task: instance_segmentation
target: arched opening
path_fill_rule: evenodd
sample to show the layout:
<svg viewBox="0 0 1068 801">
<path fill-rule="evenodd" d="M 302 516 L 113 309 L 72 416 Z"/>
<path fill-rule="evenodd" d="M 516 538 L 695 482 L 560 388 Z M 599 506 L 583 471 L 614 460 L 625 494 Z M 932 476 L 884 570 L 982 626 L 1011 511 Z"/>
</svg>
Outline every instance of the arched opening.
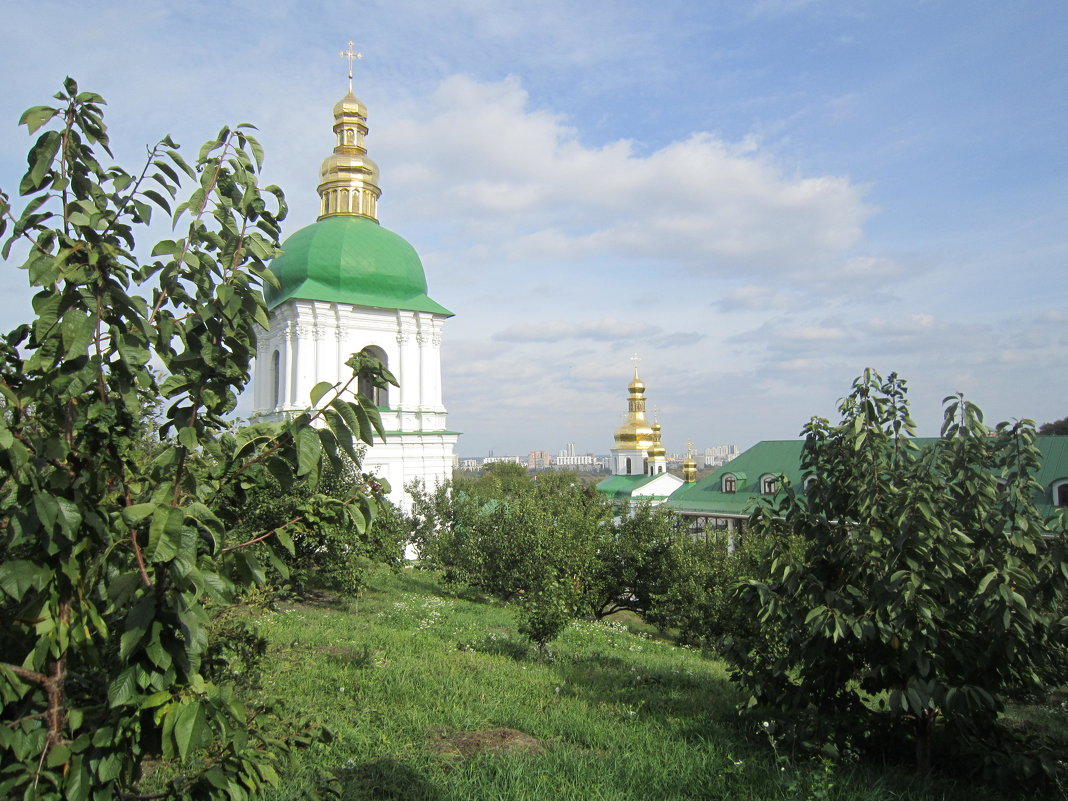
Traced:
<svg viewBox="0 0 1068 801">
<path fill-rule="evenodd" d="M 280 352 L 277 348 L 272 352 L 271 365 L 271 373 L 272 399 L 271 406 L 275 408 L 279 407 L 281 396 Z"/>
<path fill-rule="evenodd" d="M 773 495 L 777 492 L 778 486 L 777 477 L 771 474 L 767 474 L 761 477 L 761 492 L 764 494 Z"/>
<path fill-rule="evenodd" d="M 626 474 L 629 475 L 632 473 L 632 461 L 630 456 L 626 458 L 625 466 Z"/>
<path fill-rule="evenodd" d="M 725 493 L 736 493 L 737 483 L 735 476 L 731 474 L 726 474 L 722 480 L 722 491 Z"/>
<path fill-rule="evenodd" d="M 357 388 L 359 393 L 371 401 L 372 405 L 381 408 L 388 408 L 389 404 L 387 387 L 376 387 L 370 379 L 360 376 Z M 388 370 L 388 357 L 382 349 L 376 346 L 370 346 L 363 349 L 379 360 Z"/>
<path fill-rule="evenodd" d="M 1068 507 L 1068 479 L 1061 479 L 1053 483 L 1051 489 L 1052 498 L 1054 506 L 1059 507 Z"/>
</svg>

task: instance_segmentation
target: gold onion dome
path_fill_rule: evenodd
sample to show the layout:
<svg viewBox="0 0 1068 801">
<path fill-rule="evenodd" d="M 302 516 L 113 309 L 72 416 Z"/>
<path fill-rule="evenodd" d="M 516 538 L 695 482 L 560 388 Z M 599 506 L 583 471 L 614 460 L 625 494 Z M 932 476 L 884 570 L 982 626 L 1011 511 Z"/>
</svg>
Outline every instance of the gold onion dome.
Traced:
<svg viewBox="0 0 1068 801">
<path fill-rule="evenodd" d="M 683 471 L 684 481 L 688 483 L 694 483 L 697 479 L 697 464 L 692 453 L 689 453 L 683 463 Z"/>
<path fill-rule="evenodd" d="M 649 458 L 666 458 L 666 450 L 661 441 L 661 434 L 662 428 L 659 422 L 654 422 L 652 426 L 653 436 L 653 443 L 648 452 Z"/>
<path fill-rule="evenodd" d="M 644 396 L 645 386 L 641 381 L 635 368 L 634 378 L 628 386 L 629 393 L 628 400 L 628 412 L 626 421 L 616 431 L 614 437 L 617 448 L 627 450 L 648 450 L 654 444 L 654 434 L 653 429 L 646 420 L 645 416 L 646 402 Z"/>
<path fill-rule="evenodd" d="M 333 107 L 335 142 L 333 153 L 322 162 L 318 191 L 321 198 L 320 220 L 337 215 L 357 215 L 377 221 L 377 202 L 382 192 L 378 185 L 379 168 L 368 156 L 363 140 L 368 131 L 366 106 L 350 91 Z"/>
</svg>

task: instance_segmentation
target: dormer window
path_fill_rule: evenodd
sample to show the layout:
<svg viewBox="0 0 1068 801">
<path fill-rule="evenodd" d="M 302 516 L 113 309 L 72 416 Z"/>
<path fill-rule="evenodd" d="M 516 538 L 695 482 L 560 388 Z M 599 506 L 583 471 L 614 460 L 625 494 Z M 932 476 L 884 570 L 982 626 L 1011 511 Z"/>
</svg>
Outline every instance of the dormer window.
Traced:
<svg viewBox="0 0 1068 801">
<path fill-rule="evenodd" d="M 1068 507 L 1068 479 L 1059 479 L 1051 484 L 1051 493 L 1053 505 L 1057 507 Z"/>
<path fill-rule="evenodd" d="M 735 493 L 737 490 L 737 482 L 736 477 L 732 474 L 726 474 L 722 479 L 722 491 L 725 493 Z"/>
<path fill-rule="evenodd" d="M 774 495 L 778 489 L 778 481 L 777 476 L 770 474 L 766 474 L 761 479 L 761 491 L 763 494 Z"/>
</svg>

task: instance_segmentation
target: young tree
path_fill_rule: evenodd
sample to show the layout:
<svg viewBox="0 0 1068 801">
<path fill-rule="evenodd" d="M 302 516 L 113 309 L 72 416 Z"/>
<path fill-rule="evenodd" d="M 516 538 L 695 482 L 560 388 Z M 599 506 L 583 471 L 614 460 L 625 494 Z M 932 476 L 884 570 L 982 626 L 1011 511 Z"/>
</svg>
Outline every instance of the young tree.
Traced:
<svg viewBox="0 0 1068 801">
<path fill-rule="evenodd" d="M 892 373 L 885 381 L 870 369 L 854 383 L 853 391 L 840 405 L 842 420 L 837 426 L 816 417 L 805 427 L 804 488 L 785 486 L 777 501 L 756 511 L 750 526 L 767 533 L 773 542 L 761 574 L 740 587 L 736 601 L 757 613 L 762 625 L 732 648 L 733 675 L 750 693 L 761 714 L 790 722 L 800 740 L 821 743 L 862 739 L 873 728 L 878 708 L 912 725 L 918 770 L 930 769 L 932 736 L 937 719 L 945 719 L 958 735 L 978 741 L 996 730 L 996 717 L 1009 690 L 1038 686 L 1054 672 L 1065 651 L 1066 618 L 1061 620 L 1056 606 L 1068 582 L 1064 530 L 1049 530 L 1032 503 L 1039 456 L 1031 423 L 1000 424 L 994 432 L 983 425 L 981 411 L 960 396 L 947 397 L 941 437 L 920 450 L 914 443 L 904 381 Z M 803 538 L 801 553 L 789 546 L 788 533 Z"/>
<path fill-rule="evenodd" d="M 18 217 L 0 194 L 0 231 L 10 227 L 4 258 L 17 241 L 29 247 L 23 267 L 33 287 L 35 319 L 0 340 L 0 579 L 3 648 L 0 660 L 0 797 L 98 799 L 137 797 L 143 766 L 158 757 L 180 761 L 182 772 L 154 797 L 243 798 L 278 780 L 276 769 L 288 749 L 309 739 L 311 732 L 299 729 L 285 742 L 270 738 L 257 719 L 266 711 L 245 706 L 227 685 L 206 680 L 201 668 L 209 622 L 202 600 L 227 601 L 237 580 L 263 576 L 254 544 L 271 541 L 292 549 L 286 523 L 227 546 L 224 535 L 237 527 L 244 499 L 273 476 L 284 482 L 317 475 L 324 460 L 337 462 L 339 450 L 357 460 L 354 443 L 381 425 L 372 406 L 340 397 L 349 387 L 316 386 L 310 411 L 279 427 L 260 424 L 233 431 L 227 417 L 248 380 L 258 327 L 268 323 L 259 283 L 272 280 L 265 264 L 276 252 L 285 205 L 280 189 L 256 183 L 263 152 L 246 125 L 221 130 L 190 167 L 167 137 L 153 148 L 139 176 L 98 162 L 99 150 L 110 155 L 99 95 L 81 91 L 68 77 L 54 107 L 32 107 L 21 118 L 32 134 L 47 125 L 32 147 L 19 193 L 29 200 Z M 174 224 L 184 223 L 184 236 L 156 244 L 145 264 L 134 253 L 136 232 L 148 223 L 154 206 L 170 214 L 184 173 L 195 183 L 190 196 L 173 207 Z M 373 496 L 361 488 L 332 504 L 363 527 L 374 513 Z M 147 449 L 143 407 L 162 401 L 163 417 L 157 442 Z M 358 353 L 349 364 L 380 384 L 390 378 L 374 360 Z"/>
</svg>

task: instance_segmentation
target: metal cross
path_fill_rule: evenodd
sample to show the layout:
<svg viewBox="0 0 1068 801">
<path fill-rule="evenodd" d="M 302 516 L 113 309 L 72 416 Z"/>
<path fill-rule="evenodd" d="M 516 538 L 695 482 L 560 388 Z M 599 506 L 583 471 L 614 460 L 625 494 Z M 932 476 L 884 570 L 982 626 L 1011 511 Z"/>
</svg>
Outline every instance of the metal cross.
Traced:
<svg viewBox="0 0 1068 801">
<path fill-rule="evenodd" d="M 353 67 L 353 61 L 362 59 L 362 54 L 353 50 L 354 42 L 351 40 L 347 43 L 348 47 L 347 51 L 340 51 L 339 55 L 343 58 L 348 58 L 348 80 L 349 92 L 352 93 Z"/>
<path fill-rule="evenodd" d="M 635 375 L 637 375 L 638 365 L 641 359 L 636 352 L 629 358 L 634 364 Z"/>
</svg>

